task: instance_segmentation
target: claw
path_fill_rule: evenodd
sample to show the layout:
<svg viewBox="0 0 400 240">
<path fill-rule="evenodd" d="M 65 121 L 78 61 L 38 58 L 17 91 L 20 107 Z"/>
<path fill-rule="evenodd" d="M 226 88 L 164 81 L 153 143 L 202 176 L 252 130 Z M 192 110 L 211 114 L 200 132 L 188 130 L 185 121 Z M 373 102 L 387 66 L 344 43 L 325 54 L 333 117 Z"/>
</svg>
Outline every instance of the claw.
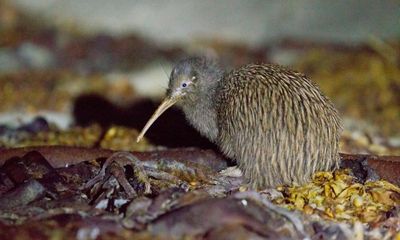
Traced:
<svg viewBox="0 0 400 240">
<path fill-rule="evenodd" d="M 237 166 L 232 166 L 234 167 L 229 167 L 220 171 L 219 173 L 224 176 L 227 177 L 242 177 L 243 173 L 242 172 Z"/>
</svg>

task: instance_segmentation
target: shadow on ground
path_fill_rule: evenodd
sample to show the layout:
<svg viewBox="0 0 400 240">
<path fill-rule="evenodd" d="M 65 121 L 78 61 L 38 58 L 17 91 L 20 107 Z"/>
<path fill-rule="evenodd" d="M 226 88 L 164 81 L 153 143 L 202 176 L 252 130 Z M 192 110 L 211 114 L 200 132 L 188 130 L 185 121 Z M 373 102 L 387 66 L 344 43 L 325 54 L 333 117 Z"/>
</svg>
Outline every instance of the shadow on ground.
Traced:
<svg viewBox="0 0 400 240">
<path fill-rule="evenodd" d="M 154 102 L 148 99 L 137 101 L 131 105 L 123 108 L 116 105 L 99 95 L 90 94 L 80 96 L 75 100 L 73 113 L 77 125 L 86 126 L 93 123 L 97 123 L 104 127 L 114 124 L 134 128 L 141 130 L 145 124 L 157 107 L 160 102 Z M 176 147 L 199 147 L 205 149 L 212 149 L 217 150 L 217 147 L 205 138 L 200 135 L 197 131 L 188 124 L 183 114 L 179 109 L 171 108 L 162 115 L 153 125 L 146 134 L 146 137 L 153 143 L 157 145 L 161 145 L 173 148 Z"/>
</svg>

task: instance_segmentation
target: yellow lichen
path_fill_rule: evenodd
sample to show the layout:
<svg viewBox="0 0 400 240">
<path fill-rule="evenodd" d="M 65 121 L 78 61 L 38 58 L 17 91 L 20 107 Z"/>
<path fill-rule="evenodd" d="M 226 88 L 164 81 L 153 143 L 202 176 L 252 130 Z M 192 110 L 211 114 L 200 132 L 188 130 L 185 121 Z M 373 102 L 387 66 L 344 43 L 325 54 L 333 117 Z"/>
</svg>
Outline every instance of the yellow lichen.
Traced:
<svg viewBox="0 0 400 240">
<path fill-rule="evenodd" d="M 300 210 L 307 214 L 317 214 L 324 218 L 333 219 L 339 221 L 351 222 L 353 223 L 358 221 L 366 223 L 375 222 L 384 217 L 384 214 L 395 206 L 400 204 L 400 188 L 386 181 L 370 181 L 363 184 L 357 183 L 351 175 L 349 170 L 341 170 L 334 172 L 319 172 L 314 175 L 312 182 L 302 186 L 280 187 L 277 190 L 283 193 L 284 197 L 274 200 L 275 203 L 291 210 Z"/>
</svg>

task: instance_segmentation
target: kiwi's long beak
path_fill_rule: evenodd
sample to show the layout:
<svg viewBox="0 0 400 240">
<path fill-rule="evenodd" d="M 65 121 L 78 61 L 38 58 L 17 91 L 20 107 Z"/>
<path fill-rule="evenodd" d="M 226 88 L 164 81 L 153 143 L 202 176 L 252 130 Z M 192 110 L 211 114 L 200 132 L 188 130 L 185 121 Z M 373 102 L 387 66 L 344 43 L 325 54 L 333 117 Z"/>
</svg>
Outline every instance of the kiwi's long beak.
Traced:
<svg viewBox="0 0 400 240">
<path fill-rule="evenodd" d="M 148 121 L 140 133 L 136 140 L 138 142 L 142 139 L 144 135 L 150 127 L 157 119 L 159 116 L 178 101 L 179 97 L 168 97 L 164 99 L 164 100 L 159 106 Z"/>
</svg>

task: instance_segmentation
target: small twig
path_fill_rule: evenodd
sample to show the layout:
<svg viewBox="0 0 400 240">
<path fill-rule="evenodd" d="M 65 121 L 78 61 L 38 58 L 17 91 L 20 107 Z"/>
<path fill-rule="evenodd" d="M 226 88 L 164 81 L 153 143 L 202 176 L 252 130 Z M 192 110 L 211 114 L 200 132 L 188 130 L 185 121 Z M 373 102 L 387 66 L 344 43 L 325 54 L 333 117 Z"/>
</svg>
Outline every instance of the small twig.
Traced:
<svg viewBox="0 0 400 240">
<path fill-rule="evenodd" d="M 110 173 L 116 178 L 119 183 L 124 189 L 130 198 L 136 197 L 138 195 L 134 189 L 129 183 L 125 176 L 125 172 L 123 170 L 124 166 L 131 165 L 134 171 L 135 176 L 137 177 L 139 181 L 144 183 L 145 187 L 145 194 L 151 194 L 151 186 L 150 181 L 147 175 L 143 166 L 142 162 L 138 159 L 132 154 L 128 152 L 116 152 L 107 158 L 97 176 L 96 176 L 90 180 L 85 184 L 85 188 L 89 188 L 98 182 L 103 180 L 103 179 L 106 174 L 106 170 L 110 167 Z"/>
</svg>

